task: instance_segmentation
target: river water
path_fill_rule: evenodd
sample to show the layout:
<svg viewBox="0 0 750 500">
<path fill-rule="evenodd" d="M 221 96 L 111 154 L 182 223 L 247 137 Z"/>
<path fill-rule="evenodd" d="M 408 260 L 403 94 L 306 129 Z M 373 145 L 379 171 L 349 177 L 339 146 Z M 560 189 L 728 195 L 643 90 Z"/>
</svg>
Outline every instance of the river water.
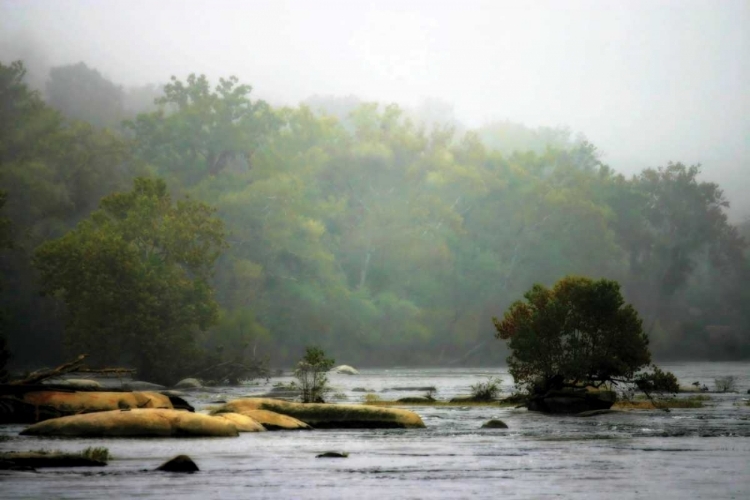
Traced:
<svg viewBox="0 0 750 500">
<path fill-rule="evenodd" d="M 697 380 L 711 387 L 716 376 L 736 376 L 738 393 L 711 395 L 706 407 L 698 409 L 674 409 L 669 413 L 658 411 L 631 411 L 586 418 L 542 415 L 521 409 L 482 407 L 408 407 L 420 414 L 428 428 L 417 430 L 330 430 L 246 433 L 237 438 L 189 439 L 55 439 L 18 436 L 24 425 L 0 426 L 0 451 L 44 449 L 79 451 L 89 446 L 107 446 L 114 457 L 107 467 L 30 472 L 0 471 L 0 498 L 118 498 L 189 499 L 224 498 L 322 499 L 417 498 L 569 498 L 750 499 L 750 406 L 746 405 L 750 383 L 750 363 L 702 363 L 663 364 L 686 386 Z M 359 376 L 329 375 L 339 399 L 359 403 L 364 394 L 353 389 L 366 388 L 387 399 L 420 394 L 424 391 L 392 391 L 397 387 L 436 386 L 438 400 L 467 394 L 470 386 L 491 376 L 503 378 L 503 390 L 510 391 L 512 382 L 505 369 L 391 369 L 363 370 Z M 200 410 L 219 398 L 226 400 L 268 390 L 273 383 L 292 380 L 288 377 L 241 388 L 214 388 L 187 393 L 186 398 Z M 190 455 L 202 470 L 192 475 L 149 472 L 167 459 L 182 453 Z M 489 418 L 500 418 L 508 424 L 508 430 L 487 430 L 479 428 Z M 350 454 L 345 459 L 315 459 L 317 453 L 342 450 Z"/>
</svg>

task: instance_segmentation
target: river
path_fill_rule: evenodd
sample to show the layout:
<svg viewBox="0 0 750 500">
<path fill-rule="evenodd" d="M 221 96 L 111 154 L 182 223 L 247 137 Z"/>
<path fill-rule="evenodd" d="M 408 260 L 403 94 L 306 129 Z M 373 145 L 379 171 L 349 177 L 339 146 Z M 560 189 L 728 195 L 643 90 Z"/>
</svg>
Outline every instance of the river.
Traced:
<svg viewBox="0 0 750 500">
<path fill-rule="evenodd" d="M 750 406 L 746 406 L 750 384 L 750 363 L 664 363 L 686 386 L 696 380 L 711 387 L 716 377 L 735 375 L 738 393 L 712 394 L 705 408 L 623 412 L 587 418 L 543 415 L 520 409 L 484 407 L 409 407 L 421 415 L 428 428 L 419 430 L 318 430 L 310 432 L 243 433 L 239 438 L 188 439 L 55 439 L 19 436 L 22 425 L 0 426 L 0 451 L 44 449 L 79 451 L 89 446 L 106 446 L 114 457 L 106 468 L 42 469 L 38 472 L 0 471 L 0 498 L 89 499 L 113 498 L 194 499 L 217 498 L 327 499 L 440 498 L 569 498 L 750 499 Z M 505 369 L 364 369 L 359 376 L 329 375 L 339 399 L 359 403 L 364 395 L 355 388 L 372 389 L 384 400 L 422 393 L 392 390 L 396 387 L 436 386 L 439 400 L 467 393 L 471 385 L 493 376 L 502 378 L 505 392 L 513 385 Z M 190 392 L 186 398 L 200 410 L 219 398 L 225 400 L 268 390 L 273 383 L 292 380 L 287 377 L 238 388 L 214 388 Z M 202 470 L 194 475 L 149 472 L 169 458 L 182 453 L 190 455 Z M 479 427 L 489 418 L 500 418 L 508 424 L 508 430 L 486 430 Z M 326 451 L 346 451 L 348 459 L 315 459 L 316 454 Z"/>
</svg>

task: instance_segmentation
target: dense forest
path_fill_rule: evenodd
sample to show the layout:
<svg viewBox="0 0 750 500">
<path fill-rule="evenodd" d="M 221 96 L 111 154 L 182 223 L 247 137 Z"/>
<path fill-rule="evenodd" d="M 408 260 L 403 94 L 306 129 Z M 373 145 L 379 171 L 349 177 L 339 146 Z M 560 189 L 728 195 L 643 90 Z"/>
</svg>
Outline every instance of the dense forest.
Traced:
<svg viewBox="0 0 750 500">
<path fill-rule="evenodd" d="M 0 64 L 0 147 L 2 328 L 17 367 L 54 363 L 69 355 L 88 352 L 93 363 L 137 363 L 132 356 L 147 356 L 146 372 L 170 356 L 187 360 L 171 377 L 191 369 L 189 360 L 208 355 L 212 360 L 270 357 L 272 366 L 289 366 L 310 344 L 318 345 L 342 362 L 367 366 L 497 364 L 506 357 L 505 347 L 494 338 L 493 321 L 535 283 L 550 284 L 569 274 L 616 280 L 641 316 L 656 359 L 730 359 L 750 356 L 750 259 L 744 238 L 750 237 L 750 224 L 731 225 L 721 187 L 704 180 L 699 167 L 672 162 L 627 178 L 605 165 L 594 145 L 562 128 L 532 128 L 501 121 L 471 131 L 442 118 L 441 109 L 404 110 L 397 105 L 362 102 L 355 98 L 315 97 L 296 107 L 274 107 L 252 96 L 250 87 L 231 77 L 212 84 L 205 76 L 174 77 L 165 85 L 126 90 L 83 63 L 51 69 L 45 89 L 31 89 L 25 81 L 23 63 Z"/>
</svg>

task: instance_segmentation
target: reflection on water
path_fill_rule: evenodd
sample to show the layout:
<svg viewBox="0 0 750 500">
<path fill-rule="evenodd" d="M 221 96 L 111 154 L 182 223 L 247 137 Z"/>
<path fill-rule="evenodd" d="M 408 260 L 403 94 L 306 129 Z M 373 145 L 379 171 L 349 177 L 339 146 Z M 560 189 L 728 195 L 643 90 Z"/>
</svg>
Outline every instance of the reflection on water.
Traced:
<svg viewBox="0 0 750 500">
<path fill-rule="evenodd" d="M 261 498 L 358 498 L 639 498 L 656 495 L 659 500 L 693 498 L 750 498 L 750 406 L 744 405 L 750 383 L 750 363 L 686 363 L 667 365 L 685 385 L 697 381 L 711 386 L 715 377 L 734 375 L 743 394 L 712 394 L 707 407 L 699 409 L 618 413 L 589 418 L 533 414 L 521 409 L 481 407 L 416 407 L 428 428 L 420 430 L 331 430 L 245 434 L 233 439 L 47 439 L 17 436 L 23 426 L 0 427 L 0 450 L 56 449 L 79 450 L 89 446 L 107 446 L 115 457 L 105 469 L 47 470 L 37 473 L 0 471 L 0 497 L 5 498 Z M 352 389 L 368 388 L 387 400 L 413 394 L 389 388 L 435 386 L 440 399 L 468 393 L 469 386 L 490 376 L 502 376 L 505 390 L 510 390 L 511 380 L 503 370 L 474 369 L 385 370 L 363 370 L 361 376 L 334 375 L 330 377 L 338 393 L 351 402 L 362 401 L 363 394 Z M 187 398 L 201 410 L 213 401 L 264 392 L 279 378 L 268 383 L 240 388 L 215 388 L 190 394 Z M 180 452 L 190 454 L 203 471 L 190 475 L 146 472 Z M 479 427 L 492 417 L 506 421 L 509 430 L 486 430 Z M 332 450 L 349 452 L 347 459 L 315 459 L 316 454 Z"/>
</svg>

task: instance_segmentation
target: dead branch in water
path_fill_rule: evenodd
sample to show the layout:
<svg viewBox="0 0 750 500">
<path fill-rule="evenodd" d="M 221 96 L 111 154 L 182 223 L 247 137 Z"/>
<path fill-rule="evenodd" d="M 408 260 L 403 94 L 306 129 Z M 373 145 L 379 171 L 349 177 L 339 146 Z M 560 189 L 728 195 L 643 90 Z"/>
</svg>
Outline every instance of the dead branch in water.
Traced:
<svg viewBox="0 0 750 500">
<path fill-rule="evenodd" d="M 44 369 L 33 372 L 25 378 L 12 381 L 8 385 L 20 385 L 35 384 L 47 379 L 68 373 L 78 371 L 81 367 L 83 361 L 87 356 L 87 354 L 81 354 L 74 360 L 63 364 L 53 369 Z"/>
</svg>

